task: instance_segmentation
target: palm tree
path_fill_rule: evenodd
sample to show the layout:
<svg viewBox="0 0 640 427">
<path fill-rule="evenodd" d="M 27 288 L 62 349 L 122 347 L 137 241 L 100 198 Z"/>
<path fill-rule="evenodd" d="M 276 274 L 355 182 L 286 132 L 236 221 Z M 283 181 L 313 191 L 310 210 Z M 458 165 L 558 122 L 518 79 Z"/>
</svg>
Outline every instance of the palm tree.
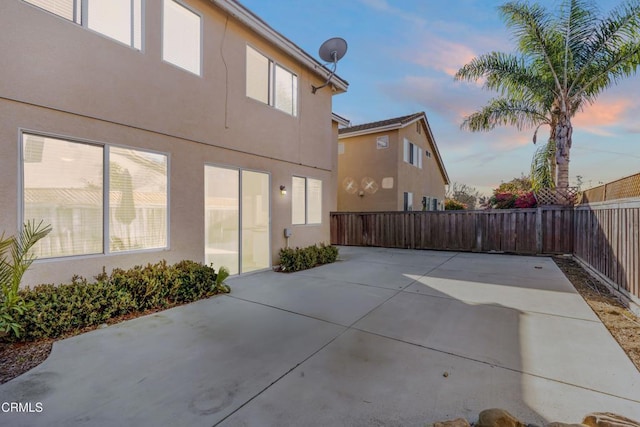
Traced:
<svg viewBox="0 0 640 427">
<path fill-rule="evenodd" d="M 600 18 L 595 2 L 586 0 L 564 0 L 557 14 L 552 14 L 542 6 L 521 1 L 508 2 L 499 8 L 501 15 L 517 42 L 516 54 L 509 54 L 494 52 L 477 57 L 460 69 L 454 77 L 458 80 L 476 81 L 485 77 L 484 88 L 499 92 L 500 96 L 478 112 L 466 118 L 461 127 L 474 131 L 490 130 L 499 125 L 514 125 L 519 129 L 544 125 L 550 126 L 551 139 L 555 142 L 555 160 L 557 164 L 557 188 L 567 189 L 569 182 L 569 163 L 573 129 L 571 118 L 586 105 L 593 103 L 603 91 L 619 81 L 634 74 L 640 62 L 640 0 L 628 0 L 611 11 L 608 16 Z"/>
</svg>

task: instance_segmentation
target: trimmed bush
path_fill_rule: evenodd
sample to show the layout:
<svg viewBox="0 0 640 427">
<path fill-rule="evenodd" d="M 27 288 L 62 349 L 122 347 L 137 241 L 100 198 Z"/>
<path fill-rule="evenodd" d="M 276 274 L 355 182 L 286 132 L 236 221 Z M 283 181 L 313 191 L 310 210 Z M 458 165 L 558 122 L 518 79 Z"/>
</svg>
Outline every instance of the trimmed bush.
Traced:
<svg viewBox="0 0 640 427">
<path fill-rule="evenodd" d="M 451 199 L 446 199 L 445 202 L 445 210 L 465 210 L 467 209 L 467 205 L 457 200 Z"/>
<path fill-rule="evenodd" d="M 74 277 L 72 283 L 56 286 L 47 284 L 21 290 L 20 295 L 31 307 L 15 318 L 22 328 L 20 339 L 26 341 L 44 338 L 55 338 L 79 329 L 99 325 L 113 318 L 126 314 L 153 309 L 162 309 L 208 297 L 220 293 L 226 293 L 230 291 L 229 287 L 223 283 L 229 274 L 225 268 L 221 268 L 217 274 L 213 268 L 191 261 L 182 261 L 172 266 L 167 265 L 165 260 L 157 263 L 144 266 L 136 266 L 128 270 L 116 269 L 109 275 L 104 271 L 95 277 L 96 281 L 92 283 L 81 277 Z M 16 336 L 5 336 L 6 340 L 17 341 Z"/>
<path fill-rule="evenodd" d="M 279 253 L 280 259 L 280 271 L 289 272 L 293 272 L 312 268 L 321 265 L 335 262 L 338 256 L 338 248 L 321 244 L 311 246 L 304 248 L 281 248 Z"/>
</svg>

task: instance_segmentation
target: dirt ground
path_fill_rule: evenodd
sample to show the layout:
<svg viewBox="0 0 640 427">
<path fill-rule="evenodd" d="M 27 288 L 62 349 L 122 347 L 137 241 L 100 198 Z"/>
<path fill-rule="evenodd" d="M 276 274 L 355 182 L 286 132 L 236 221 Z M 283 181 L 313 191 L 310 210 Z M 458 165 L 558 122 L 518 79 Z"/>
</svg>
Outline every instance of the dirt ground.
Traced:
<svg viewBox="0 0 640 427">
<path fill-rule="evenodd" d="M 587 273 L 580 265 L 570 258 L 562 257 L 553 257 L 556 263 L 618 342 L 638 369 L 640 372 L 640 318 L 636 317 L 611 295 L 606 287 Z M 33 342 L 9 344 L 0 342 L 0 385 L 16 377 L 40 364 L 49 356 L 54 340 L 49 339 Z M 116 323 L 136 316 L 130 315 L 119 319 L 115 319 L 108 323 Z M 137 315 L 145 315 L 150 313 L 146 312 Z M 86 332 L 88 328 L 79 332 Z"/>
</svg>

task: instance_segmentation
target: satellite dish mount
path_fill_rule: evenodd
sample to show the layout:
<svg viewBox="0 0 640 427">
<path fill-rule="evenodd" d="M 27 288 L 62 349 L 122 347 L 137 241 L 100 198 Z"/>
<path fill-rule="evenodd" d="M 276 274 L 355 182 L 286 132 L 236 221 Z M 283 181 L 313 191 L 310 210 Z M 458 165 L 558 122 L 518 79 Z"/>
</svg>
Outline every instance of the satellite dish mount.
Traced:
<svg viewBox="0 0 640 427">
<path fill-rule="evenodd" d="M 317 90 L 324 88 L 328 85 L 335 74 L 337 63 L 346 53 L 347 49 L 347 43 L 344 39 L 337 37 L 324 41 L 319 50 L 319 56 L 323 61 L 332 63 L 333 67 L 327 81 L 322 85 L 317 87 L 312 85 L 312 93 L 315 94 Z"/>
</svg>

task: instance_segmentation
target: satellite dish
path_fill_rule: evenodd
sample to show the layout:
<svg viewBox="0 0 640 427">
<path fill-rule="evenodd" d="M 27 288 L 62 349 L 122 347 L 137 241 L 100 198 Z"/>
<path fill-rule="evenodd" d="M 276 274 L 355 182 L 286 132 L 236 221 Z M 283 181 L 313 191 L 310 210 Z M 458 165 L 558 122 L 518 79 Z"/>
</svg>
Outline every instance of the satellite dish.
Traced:
<svg viewBox="0 0 640 427">
<path fill-rule="evenodd" d="M 347 42 L 343 39 L 339 37 L 335 37 L 327 40 L 321 46 L 319 50 L 319 55 L 322 60 L 326 62 L 336 63 L 338 61 L 346 54 L 347 48 Z"/>
<path fill-rule="evenodd" d="M 327 80 L 323 85 L 317 87 L 312 85 L 312 93 L 315 94 L 317 90 L 323 88 L 328 85 L 331 79 L 334 75 L 337 67 L 337 62 L 346 55 L 347 47 L 347 42 L 343 39 L 339 37 L 335 37 L 327 40 L 322 44 L 319 50 L 319 55 L 322 60 L 333 64 L 333 68 Z"/>
</svg>

